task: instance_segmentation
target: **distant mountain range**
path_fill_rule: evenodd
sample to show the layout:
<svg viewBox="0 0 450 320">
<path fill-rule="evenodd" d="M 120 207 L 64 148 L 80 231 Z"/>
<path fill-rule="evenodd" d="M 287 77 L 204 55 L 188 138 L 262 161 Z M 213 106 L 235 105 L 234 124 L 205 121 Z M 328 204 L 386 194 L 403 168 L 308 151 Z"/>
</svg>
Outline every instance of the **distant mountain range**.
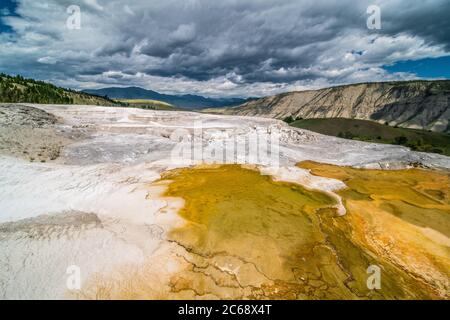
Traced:
<svg viewBox="0 0 450 320">
<path fill-rule="evenodd" d="M 198 109 L 216 107 L 235 106 L 249 101 L 251 99 L 229 98 L 209 98 L 197 95 L 193 95 L 189 94 L 185 95 L 171 95 L 163 94 L 150 90 L 145 89 L 138 87 L 107 87 L 109 88 L 95 89 L 88 89 L 83 91 L 83 92 L 94 95 L 107 97 L 110 99 L 145 99 L 161 101 L 178 107 L 190 109 Z"/>
<path fill-rule="evenodd" d="M 58 87 L 45 82 L 0 73 L 0 102 L 16 102 L 54 104 L 78 104 L 108 106 L 130 106 L 148 109 L 201 109 L 205 112 L 235 115 L 269 117 L 287 120 L 293 120 L 317 118 L 340 118 L 369 120 L 398 127 L 428 130 L 438 132 L 450 133 L 450 80 L 389 82 L 353 84 L 316 90 L 292 92 L 256 99 L 221 98 L 217 99 L 194 95 L 167 95 L 137 87 L 129 87 L 123 88 L 115 87 L 93 90 L 77 91 Z M 110 99 L 137 100 L 135 101 L 119 101 Z"/>
<path fill-rule="evenodd" d="M 239 115 L 267 117 L 282 119 L 339 118 L 370 120 L 394 126 L 450 133 L 450 80 L 442 80 L 438 81 L 412 81 L 369 83 L 354 84 L 321 89 L 286 93 L 254 100 L 236 107 L 212 110 L 219 113 Z"/>
</svg>

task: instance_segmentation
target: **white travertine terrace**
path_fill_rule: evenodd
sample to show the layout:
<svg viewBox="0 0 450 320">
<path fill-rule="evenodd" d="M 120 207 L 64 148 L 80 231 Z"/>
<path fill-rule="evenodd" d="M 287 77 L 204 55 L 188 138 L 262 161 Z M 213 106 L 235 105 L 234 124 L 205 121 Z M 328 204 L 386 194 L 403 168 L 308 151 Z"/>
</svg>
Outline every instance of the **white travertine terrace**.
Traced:
<svg viewBox="0 0 450 320">
<path fill-rule="evenodd" d="M 316 177 L 295 166 L 298 161 L 307 160 L 369 168 L 401 168 L 416 163 L 431 167 L 450 168 L 450 158 L 438 155 L 413 152 L 405 147 L 349 141 L 290 127 L 278 120 L 260 118 L 214 115 L 189 112 L 153 111 L 136 109 L 84 106 L 32 105 L 58 117 L 60 121 L 55 128 L 68 135 L 82 133 L 75 142 L 66 146 L 58 160 L 45 163 L 32 163 L 0 154 L 0 226 L 2 231 L 0 241 L 0 298 L 72 298 L 66 286 L 66 268 L 71 265 L 79 265 L 83 282 L 98 272 L 106 272 L 125 265 L 138 265 L 144 261 L 155 261 L 154 268 L 163 283 L 179 266 L 175 256 L 181 249 L 165 239 L 165 232 L 183 222 L 176 212 L 183 204 L 183 200 L 163 198 L 164 184 L 151 184 L 159 179 L 161 172 L 202 162 L 181 158 L 174 158 L 172 150 L 183 137 L 190 135 L 193 141 L 204 148 L 209 146 L 219 150 L 229 141 L 252 140 L 256 132 L 263 138 L 275 128 L 281 131 L 279 167 L 271 163 L 250 162 L 246 164 L 256 165 L 262 173 L 272 175 L 275 179 L 299 183 L 308 187 L 330 192 L 345 186 L 340 181 Z M 201 121 L 203 129 L 200 135 L 196 130 L 195 124 Z M 247 153 L 236 162 L 246 163 Z M 205 157 L 204 162 L 218 161 Z M 345 213 L 341 204 L 339 209 L 341 214 Z"/>
</svg>

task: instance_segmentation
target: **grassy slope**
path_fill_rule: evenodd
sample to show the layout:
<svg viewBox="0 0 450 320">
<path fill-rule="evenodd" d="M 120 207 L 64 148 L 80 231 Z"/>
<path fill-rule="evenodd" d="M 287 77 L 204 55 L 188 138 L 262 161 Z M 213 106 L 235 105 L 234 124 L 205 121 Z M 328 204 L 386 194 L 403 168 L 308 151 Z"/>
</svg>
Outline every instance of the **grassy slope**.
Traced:
<svg viewBox="0 0 450 320">
<path fill-rule="evenodd" d="M 147 99 L 117 99 L 117 101 L 118 101 L 125 104 L 130 107 L 134 107 L 138 108 L 154 110 L 165 110 L 170 111 L 181 110 L 185 110 L 176 107 L 168 103 L 162 101 Z"/>
<path fill-rule="evenodd" d="M 297 127 L 328 135 L 341 137 L 345 138 L 372 142 L 404 145 L 418 151 L 441 153 L 450 156 L 450 134 L 441 133 L 419 130 L 393 127 L 366 120 L 349 119 L 339 118 L 329 118 L 327 119 L 310 119 L 298 120 L 290 123 L 291 126 Z"/>
<path fill-rule="evenodd" d="M 19 76 L 11 76 L 4 74 L 0 74 L 0 102 L 9 103 L 32 103 L 55 104 L 78 104 L 97 105 L 108 106 L 119 105 L 119 104 L 107 98 L 88 94 L 68 89 L 61 88 L 45 82 L 31 79 L 27 79 Z"/>
<path fill-rule="evenodd" d="M 29 79 L 24 78 L 20 76 L 11 76 L 4 74 L 0 74 L 0 103 L 31 103 L 54 104 L 72 104 L 110 106 L 121 106 L 155 110 L 185 110 L 164 102 L 155 100 L 137 99 L 112 100 L 106 97 L 98 96 L 86 93 L 58 87 L 46 82 Z"/>
</svg>

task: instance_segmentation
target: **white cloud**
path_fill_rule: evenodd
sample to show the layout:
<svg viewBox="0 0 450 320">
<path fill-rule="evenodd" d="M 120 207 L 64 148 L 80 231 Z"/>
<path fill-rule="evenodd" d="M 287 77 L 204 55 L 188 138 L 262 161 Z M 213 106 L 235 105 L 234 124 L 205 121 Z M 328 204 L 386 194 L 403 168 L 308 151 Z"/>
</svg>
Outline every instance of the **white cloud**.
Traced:
<svg viewBox="0 0 450 320">
<path fill-rule="evenodd" d="M 37 60 L 39 63 L 46 64 L 56 64 L 57 62 L 58 61 L 54 58 L 46 56 L 47 57 L 42 57 Z"/>
</svg>

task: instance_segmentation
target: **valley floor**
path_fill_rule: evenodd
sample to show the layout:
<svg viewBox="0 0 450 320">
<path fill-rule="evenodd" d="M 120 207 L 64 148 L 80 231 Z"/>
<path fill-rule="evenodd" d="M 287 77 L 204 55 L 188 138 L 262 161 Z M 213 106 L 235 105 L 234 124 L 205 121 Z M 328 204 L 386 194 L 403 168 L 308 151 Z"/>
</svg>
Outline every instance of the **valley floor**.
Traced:
<svg viewBox="0 0 450 320">
<path fill-rule="evenodd" d="M 290 299 L 351 298 L 397 299 L 402 298 L 432 298 L 449 299 L 450 257 L 449 231 L 450 211 L 449 178 L 450 158 L 442 155 L 414 152 L 405 147 L 345 140 L 291 127 L 280 121 L 269 119 L 121 108 L 63 105 L 8 105 L 0 105 L 0 297 L 4 299 L 101 298 L 286 298 Z M 366 269 L 372 265 L 380 266 L 382 273 L 381 290 L 368 290 Z M 254 157 L 253 145 L 262 145 L 257 154 L 273 151 L 273 135 L 277 132 L 277 157 Z M 73 289 L 68 283 L 73 265 L 79 271 L 82 287 Z M 246 147 L 229 157 L 226 150 L 241 143 Z M 370 176 L 375 172 L 385 172 L 386 176 L 377 180 Z M 383 169 L 405 169 L 414 165 L 425 169 L 387 171 Z M 193 150 L 202 150 L 200 157 Z"/>
</svg>

